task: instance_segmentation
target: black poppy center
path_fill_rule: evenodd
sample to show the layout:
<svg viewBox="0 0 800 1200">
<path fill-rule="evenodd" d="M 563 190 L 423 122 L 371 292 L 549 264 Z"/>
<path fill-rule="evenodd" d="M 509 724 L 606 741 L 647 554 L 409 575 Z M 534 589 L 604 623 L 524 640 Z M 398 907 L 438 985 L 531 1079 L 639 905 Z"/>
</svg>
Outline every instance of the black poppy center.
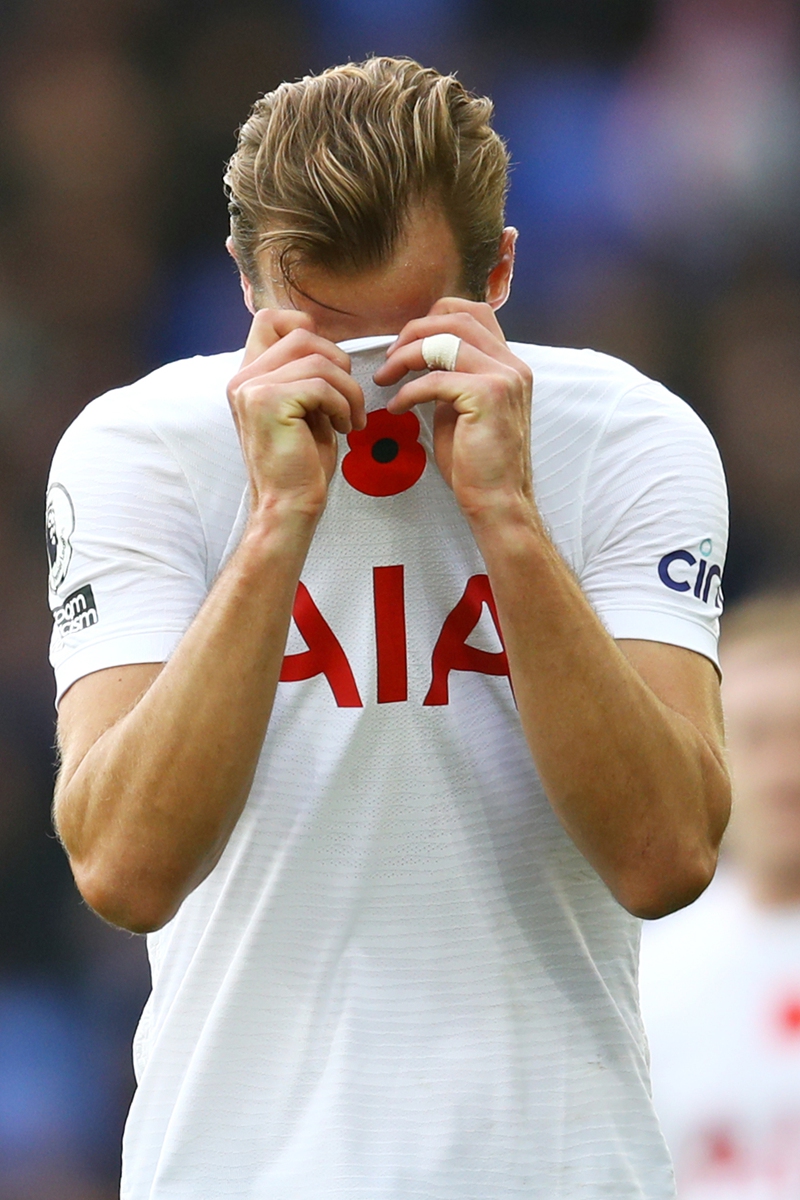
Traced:
<svg viewBox="0 0 800 1200">
<path fill-rule="evenodd" d="M 397 456 L 399 452 L 399 446 L 396 440 L 392 438 L 385 437 L 379 439 L 373 444 L 371 453 L 374 460 L 379 463 L 388 463 L 394 460 Z"/>
</svg>

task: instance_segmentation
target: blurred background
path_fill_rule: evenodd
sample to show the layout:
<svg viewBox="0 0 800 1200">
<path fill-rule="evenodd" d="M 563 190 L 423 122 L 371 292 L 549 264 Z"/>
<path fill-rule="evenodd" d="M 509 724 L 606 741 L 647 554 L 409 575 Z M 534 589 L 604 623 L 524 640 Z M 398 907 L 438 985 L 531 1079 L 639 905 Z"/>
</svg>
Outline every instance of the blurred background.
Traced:
<svg viewBox="0 0 800 1200">
<path fill-rule="evenodd" d="M 117 1194 L 120 1131 L 132 1086 L 129 1040 L 148 988 L 143 943 L 104 925 L 80 904 L 48 820 L 53 770 L 53 686 L 45 652 L 49 635 L 42 509 L 48 463 L 61 432 L 92 397 L 174 358 L 237 348 L 249 325 L 233 267 L 224 250 L 227 217 L 220 179 L 238 127 L 256 96 L 287 79 L 371 52 L 412 55 L 492 95 L 515 162 L 508 217 L 521 231 L 515 289 L 503 320 L 510 338 L 598 348 L 621 356 L 683 395 L 707 421 L 720 443 L 731 486 L 733 532 L 726 586 L 728 600 L 800 575 L 800 12 L 792 0 L 291 0 L 0 0 L 0 957 L 0 1200 L 109 1200 Z"/>
</svg>

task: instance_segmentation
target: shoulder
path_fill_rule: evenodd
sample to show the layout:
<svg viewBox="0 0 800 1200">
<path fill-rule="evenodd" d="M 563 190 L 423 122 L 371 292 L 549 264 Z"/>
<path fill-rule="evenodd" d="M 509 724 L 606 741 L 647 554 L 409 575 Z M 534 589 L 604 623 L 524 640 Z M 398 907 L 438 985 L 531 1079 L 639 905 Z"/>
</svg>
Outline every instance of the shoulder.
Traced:
<svg viewBox="0 0 800 1200">
<path fill-rule="evenodd" d="M 126 461 L 135 461 L 138 453 L 144 455 L 166 449 L 183 462 L 215 446 L 219 450 L 236 448 L 236 436 L 226 397 L 226 385 L 238 366 L 241 351 L 174 362 L 161 367 L 133 383 L 110 391 L 90 402 L 63 435 L 54 461 L 96 455 L 100 442 L 111 451 L 115 444 Z"/>
<path fill-rule="evenodd" d="M 665 387 L 616 357 L 591 350 L 510 343 L 510 350 L 528 363 L 534 372 L 532 455 L 539 496 L 555 530 L 564 523 L 570 510 L 584 534 L 602 534 L 606 527 L 602 520 L 585 521 L 582 514 L 598 505 L 613 526 L 619 518 L 620 505 L 625 509 L 645 502 L 652 487 L 671 488 L 681 494 L 686 485 L 713 493 L 718 508 L 724 496 L 724 482 L 718 452 L 709 431 L 689 405 Z M 567 547 L 568 556 L 577 569 L 592 545 Z M 619 501 L 612 514 L 608 501 L 614 496 Z"/>
<path fill-rule="evenodd" d="M 534 372 L 537 388 L 550 392 L 579 387 L 600 395 L 608 391 L 618 392 L 650 381 L 637 368 L 614 356 L 590 349 L 554 346 L 515 342 L 510 342 L 509 347 L 515 355 L 527 362 Z"/>
<path fill-rule="evenodd" d="M 109 392 L 90 403 L 66 431 L 53 456 L 47 498 L 48 529 L 53 528 L 53 555 L 77 527 L 83 537 L 98 536 L 118 546 L 132 538 L 156 540 L 160 546 L 172 545 L 178 535 L 193 552 L 209 579 L 214 575 L 225 550 L 246 483 L 246 474 L 226 392 L 227 383 L 236 370 L 241 357 L 239 352 L 170 363 L 132 384 Z"/>
<path fill-rule="evenodd" d="M 630 364 L 611 355 L 592 350 L 509 342 L 510 349 L 533 369 L 536 419 L 548 421 L 562 427 L 579 425 L 593 427 L 599 435 L 616 418 L 618 424 L 629 429 L 648 424 L 672 424 L 707 432 L 703 423 L 691 407 L 662 384 L 650 378 Z"/>
<path fill-rule="evenodd" d="M 577 487 L 584 504 L 592 505 L 598 496 L 608 498 L 610 488 L 626 506 L 646 499 L 650 487 L 685 490 L 696 500 L 725 507 L 726 490 L 721 460 L 711 433 L 692 407 L 661 384 L 616 357 L 590 350 L 511 344 L 511 350 L 527 360 L 534 372 L 533 436 L 532 450 L 535 466 L 545 480 L 551 475 L 565 488 Z"/>
</svg>

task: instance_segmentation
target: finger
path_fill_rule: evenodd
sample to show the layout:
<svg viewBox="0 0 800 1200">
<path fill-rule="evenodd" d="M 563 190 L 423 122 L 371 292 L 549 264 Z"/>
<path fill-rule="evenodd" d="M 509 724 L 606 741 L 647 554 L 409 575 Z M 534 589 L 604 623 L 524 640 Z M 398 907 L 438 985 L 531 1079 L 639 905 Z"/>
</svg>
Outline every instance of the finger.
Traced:
<svg viewBox="0 0 800 1200">
<path fill-rule="evenodd" d="M 455 427 L 460 415 L 452 404 L 443 401 L 436 403 L 434 413 L 433 430 L 436 461 L 441 473 L 448 482 L 451 480 L 452 466 L 452 453 Z"/>
<path fill-rule="evenodd" d="M 429 370 L 422 353 L 423 339 L 419 339 L 400 347 L 379 369 L 374 376 L 375 382 L 381 386 L 390 386 L 398 381 L 408 372 Z M 496 354 L 488 353 L 462 338 L 455 366 L 458 373 L 468 372 L 478 374 L 490 374 L 515 368 L 517 360 L 509 354 L 509 362 L 500 361 Z M 449 332 L 441 329 L 435 332 Z M 433 372 L 438 375 L 447 372 Z"/>
<path fill-rule="evenodd" d="M 391 359 L 403 346 L 411 342 L 442 332 L 451 333 L 489 352 L 494 347 L 499 348 L 505 344 L 504 340 L 496 337 L 470 314 L 462 313 L 438 314 L 431 313 L 423 317 L 414 319 L 406 324 L 396 340 L 387 350 L 387 359 Z"/>
<path fill-rule="evenodd" d="M 313 332 L 315 328 L 313 318 L 308 314 L 299 310 L 269 309 L 261 309 L 255 314 L 245 345 L 240 371 L 247 366 L 277 342 L 295 329 L 301 328 Z"/>
<path fill-rule="evenodd" d="M 270 347 L 244 370 L 240 370 L 239 375 L 251 375 L 260 371 L 273 371 L 294 360 L 300 360 L 313 356 L 323 356 L 344 371 L 350 372 L 350 356 L 333 342 L 304 328 L 297 328 L 290 332 Z"/>
<path fill-rule="evenodd" d="M 329 418 L 320 410 L 309 411 L 306 417 L 306 422 L 316 443 L 320 447 L 331 445 L 335 448 L 336 442 L 335 431 Z"/>
<path fill-rule="evenodd" d="M 363 428 L 366 423 L 364 394 L 360 385 L 349 372 L 331 360 L 322 353 L 317 353 L 301 359 L 292 360 L 270 374 L 270 385 L 302 380 L 310 378 L 322 378 L 343 395 L 348 405 L 354 428 Z"/>
<path fill-rule="evenodd" d="M 442 297 L 434 303 L 428 315 L 433 316 L 466 313 L 501 340 L 505 342 L 505 336 L 493 308 L 486 302 L 479 302 L 457 297 Z"/>
<path fill-rule="evenodd" d="M 419 404 L 435 401 L 453 405 L 458 413 L 471 412 L 475 414 L 486 411 L 500 400 L 502 393 L 508 391 L 508 380 L 498 375 L 493 376 L 469 374 L 458 372 L 431 372 L 404 385 L 396 395 L 387 403 L 387 409 L 394 414 L 404 413 Z"/>
<path fill-rule="evenodd" d="M 351 378 L 343 373 L 335 374 L 339 370 L 325 360 L 321 360 L 325 365 L 317 376 L 308 370 L 295 372 L 296 377 L 292 378 L 290 369 L 299 365 L 292 364 L 280 373 L 281 378 L 257 379 L 246 381 L 240 386 L 232 399 L 232 408 L 239 432 L 259 427 L 264 419 L 280 422 L 303 416 L 306 410 L 307 397 L 314 397 L 320 389 L 327 395 L 334 392 L 339 398 L 337 410 L 342 415 L 337 428 L 342 432 L 350 432 L 354 426 L 353 409 L 358 404 L 357 397 L 354 401 L 343 391 L 354 383 Z"/>
<path fill-rule="evenodd" d="M 287 379 L 295 379 L 323 375 L 344 393 L 351 405 L 353 428 L 362 429 L 367 424 L 363 391 L 350 374 L 350 357 L 334 343 L 302 327 L 295 327 L 261 353 L 229 381 L 228 394 L 235 411 L 234 398 L 245 382 L 265 376 Z M 329 362 L 338 373 L 335 378 L 326 373 L 325 366 Z M 296 370 L 286 370 L 293 364 L 301 364 Z M 292 315 L 293 309 L 279 315 Z"/>
<path fill-rule="evenodd" d="M 276 391 L 276 399 L 285 401 L 287 416 L 304 419 L 312 413 L 319 413 L 327 417 L 338 433 L 347 434 L 352 428 L 349 404 L 343 395 L 324 378 L 302 380 L 281 385 Z"/>
<path fill-rule="evenodd" d="M 451 332 L 487 350 L 492 345 L 504 347 L 507 340 L 490 306 L 469 301 L 446 298 L 437 302 L 426 316 L 412 320 L 405 326 L 396 340 L 387 350 L 388 358 L 403 344 L 437 332 Z"/>
</svg>

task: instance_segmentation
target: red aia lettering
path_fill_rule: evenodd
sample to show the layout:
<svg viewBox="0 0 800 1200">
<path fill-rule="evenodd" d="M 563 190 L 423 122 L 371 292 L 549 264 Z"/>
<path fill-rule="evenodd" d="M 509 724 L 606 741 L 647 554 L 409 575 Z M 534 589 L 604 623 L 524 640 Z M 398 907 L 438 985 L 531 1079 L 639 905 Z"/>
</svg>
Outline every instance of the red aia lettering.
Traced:
<svg viewBox="0 0 800 1200">
<path fill-rule="evenodd" d="M 407 701 L 407 645 L 404 594 L 404 566 L 374 567 L 373 574 L 375 629 L 377 664 L 377 698 L 378 704 Z"/>
<path fill-rule="evenodd" d="M 502 645 L 503 640 L 494 599 L 487 574 L 470 577 L 460 601 L 446 618 L 432 655 L 432 680 L 423 704 L 427 706 L 443 706 L 449 704 L 449 675 L 454 669 L 510 678 L 506 651 L 488 652 L 468 645 L 466 641 L 480 620 L 483 604 L 487 605 Z M 353 673 L 342 646 L 316 606 L 303 582 L 298 585 L 293 608 L 294 620 L 308 647 L 306 651 L 285 656 L 280 675 L 281 682 L 297 682 L 324 674 L 339 707 L 363 707 Z M 406 622 L 404 592 L 404 566 L 398 565 L 373 568 L 374 610 L 377 665 L 377 701 L 382 704 L 408 701 Z"/>
<path fill-rule="evenodd" d="M 293 617 L 299 631 L 309 647 L 306 651 L 284 656 L 280 677 L 280 682 L 295 682 L 309 679 L 321 674 L 327 678 L 338 707 L 362 707 L 362 703 L 350 665 L 340 643 L 316 606 L 304 584 L 300 582 L 297 588 L 293 609 Z"/>
<path fill-rule="evenodd" d="M 502 645 L 503 639 L 488 575 L 471 576 L 461 599 L 446 619 L 433 652 L 432 661 L 432 682 L 423 704 L 427 706 L 447 705 L 449 701 L 449 675 L 451 670 L 470 671 L 489 675 L 510 677 L 506 651 L 488 652 L 467 645 L 466 641 L 480 620 L 483 604 L 487 605 Z"/>
</svg>

